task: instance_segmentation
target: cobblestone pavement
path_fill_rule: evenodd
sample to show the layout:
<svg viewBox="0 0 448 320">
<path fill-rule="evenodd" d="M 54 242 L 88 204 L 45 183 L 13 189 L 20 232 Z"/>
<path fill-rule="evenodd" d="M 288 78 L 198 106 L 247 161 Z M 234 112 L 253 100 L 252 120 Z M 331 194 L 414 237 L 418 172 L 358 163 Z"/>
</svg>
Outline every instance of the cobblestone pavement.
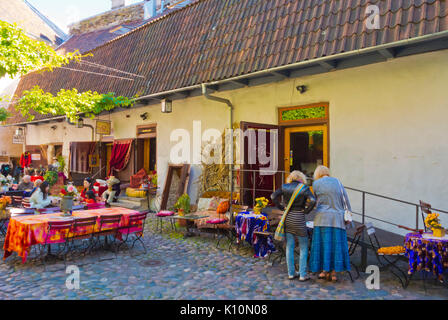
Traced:
<svg viewBox="0 0 448 320">
<path fill-rule="evenodd" d="M 381 290 L 368 290 L 365 286 L 363 276 L 352 284 L 346 275 L 336 284 L 315 279 L 304 283 L 288 280 L 286 276 L 286 267 L 283 260 L 282 264 L 273 266 L 265 259 L 253 259 L 250 246 L 228 251 L 226 245 L 217 250 L 215 240 L 211 237 L 205 236 L 183 239 L 179 233 L 166 231 L 163 235 L 154 232 L 154 221 L 148 220 L 144 243 L 148 249 L 146 255 L 138 243 L 133 250 L 122 249 L 116 257 L 113 253 L 101 250 L 94 251 L 85 257 L 69 257 L 66 265 L 77 265 L 80 270 L 80 290 L 68 290 L 65 284 L 68 275 L 63 261 L 48 262 L 45 269 L 40 260 L 30 259 L 24 266 L 15 254 L 0 264 L 0 299 L 231 299 L 401 299 L 448 299 L 448 290 L 434 285 L 429 286 L 426 293 L 421 282 L 411 283 L 408 289 L 403 290 L 397 281 L 388 274 L 382 274 Z"/>
</svg>

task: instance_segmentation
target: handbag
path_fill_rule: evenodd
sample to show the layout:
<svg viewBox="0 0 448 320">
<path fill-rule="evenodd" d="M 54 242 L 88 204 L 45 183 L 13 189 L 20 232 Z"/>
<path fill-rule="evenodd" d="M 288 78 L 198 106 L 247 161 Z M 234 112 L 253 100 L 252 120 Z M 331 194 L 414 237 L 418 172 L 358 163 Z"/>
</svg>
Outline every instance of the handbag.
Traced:
<svg viewBox="0 0 448 320">
<path fill-rule="evenodd" d="M 290 210 L 294 202 L 298 195 L 305 186 L 305 184 L 300 183 L 296 188 L 293 194 L 290 199 L 288 204 L 283 214 L 281 219 L 275 232 L 274 239 L 280 241 L 285 239 L 285 228 L 284 224 L 286 219 L 286 217 Z"/>
<path fill-rule="evenodd" d="M 346 224 L 351 224 L 353 221 L 353 214 L 348 208 L 347 202 L 345 196 L 344 190 L 342 185 L 340 181 L 338 181 L 340 186 L 341 191 L 344 204 L 344 220 Z"/>
</svg>

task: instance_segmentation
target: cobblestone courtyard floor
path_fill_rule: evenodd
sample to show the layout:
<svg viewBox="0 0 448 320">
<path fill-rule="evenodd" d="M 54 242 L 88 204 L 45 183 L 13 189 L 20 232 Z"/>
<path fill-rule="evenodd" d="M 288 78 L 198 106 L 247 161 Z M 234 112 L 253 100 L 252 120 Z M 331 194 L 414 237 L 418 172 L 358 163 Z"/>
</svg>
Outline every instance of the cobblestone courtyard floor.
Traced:
<svg viewBox="0 0 448 320">
<path fill-rule="evenodd" d="M 41 262 L 31 259 L 25 264 L 15 255 L 0 263 L 0 299 L 231 299 L 314 299 L 448 299 L 448 290 L 438 286 L 430 285 L 425 293 L 421 281 L 414 281 L 405 291 L 397 280 L 385 273 L 381 275 L 381 290 L 368 290 L 364 284 L 365 274 L 352 284 L 346 275 L 335 284 L 315 279 L 304 283 L 287 280 L 285 260 L 279 265 L 272 266 L 266 259 L 253 259 L 251 248 L 245 246 L 239 250 L 217 249 L 213 238 L 205 236 L 184 239 L 176 232 L 167 232 L 162 235 L 154 232 L 154 222 L 149 218 L 144 239 L 147 249 L 146 255 L 138 243 L 132 251 L 122 250 L 116 255 L 106 251 L 96 251 L 85 257 L 73 259 L 69 257 L 66 265 L 77 265 L 80 270 L 80 290 L 68 290 L 65 285 L 67 277 L 66 268 L 63 262 L 48 262 L 45 270 Z"/>
</svg>

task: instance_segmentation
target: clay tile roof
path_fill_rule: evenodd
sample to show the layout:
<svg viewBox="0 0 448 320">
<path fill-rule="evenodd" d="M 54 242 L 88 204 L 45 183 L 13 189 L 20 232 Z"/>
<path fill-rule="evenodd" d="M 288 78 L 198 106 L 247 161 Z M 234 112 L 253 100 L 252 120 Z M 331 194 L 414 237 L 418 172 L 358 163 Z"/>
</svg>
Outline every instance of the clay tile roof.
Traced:
<svg viewBox="0 0 448 320">
<path fill-rule="evenodd" d="M 19 0 L 2 0 L 0 3 L 0 20 L 2 20 L 13 24 L 16 23 L 21 28 L 30 36 L 39 40 L 45 41 L 54 47 L 58 46 L 67 38 L 66 34 L 47 18 L 29 3 L 27 1 Z"/>
<path fill-rule="evenodd" d="M 100 64 L 145 76 L 146 79 L 135 78 L 133 82 L 59 69 L 49 73 L 32 73 L 22 79 L 16 92 L 19 97 L 23 91 L 38 84 L 45 90 L 55 93 L 61 88 L 68 89 L 75 87 L 80 91 L 93 90 L 104 93 L 109 92 L 130 96 L 137 94 L 146 95 L 223 79 L 289 64 L 380 45 L 448 30 L 448 4 L 443 0 L 310 0 L 200 0 L 166 15 L 92 50 L 90 60 Z M 380 29 L 369 30 L 366 26 L 366 7 L 374 3 L 380 7 Z M 72 66 L 75 68 L 94 71 L 82 66 Z M 17 117 L 14 121 L 19 122 L 21 118 Z"/>
</svg>

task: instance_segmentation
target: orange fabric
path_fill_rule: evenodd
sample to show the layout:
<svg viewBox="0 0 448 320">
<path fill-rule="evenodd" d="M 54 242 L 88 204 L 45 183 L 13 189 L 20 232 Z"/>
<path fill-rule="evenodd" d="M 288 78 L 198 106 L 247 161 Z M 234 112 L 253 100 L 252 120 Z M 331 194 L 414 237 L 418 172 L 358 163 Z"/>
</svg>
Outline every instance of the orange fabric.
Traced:
<svg viewBox="0 0 448 320">
<path fill-rule="evenodd" d="M 40 215 L 32 215 L 12 217 L 9 223 L 7 233 L 4 244 L 4 259 L 10 256 L 14 251 L 21 257 L 23 264 L 26 260 L 29 252 L 32 245 L 44 244 L 47 237 L 48 221 L 62 221 L 54 218 L 61 217 L 60 211 L 59 213 Z M 99 231 L 100 216 L 123 214 L 119 227 L 125 227 L 129 225 L 129 216 L 139 214 L 139 212 L 125 208 L 115 207 L 113 208 L 108 208 L 89 210 L 73 211 L 73 217 L 84 218 L 98 216 L 97 222 L 94 228 L 95 232 Z M 63 239 L 63 235 L 57 232 L 49 237 L 50 242 L 54 242 Z M 77 230 L 76 235 L 90 234 L 92 230 Z M 111 229 L 117 226 L 109 226 L 105 229 L 103 225 L 103 230 Z M 74 235 L 69 233 L 69 236 Z"/>
</svg>

